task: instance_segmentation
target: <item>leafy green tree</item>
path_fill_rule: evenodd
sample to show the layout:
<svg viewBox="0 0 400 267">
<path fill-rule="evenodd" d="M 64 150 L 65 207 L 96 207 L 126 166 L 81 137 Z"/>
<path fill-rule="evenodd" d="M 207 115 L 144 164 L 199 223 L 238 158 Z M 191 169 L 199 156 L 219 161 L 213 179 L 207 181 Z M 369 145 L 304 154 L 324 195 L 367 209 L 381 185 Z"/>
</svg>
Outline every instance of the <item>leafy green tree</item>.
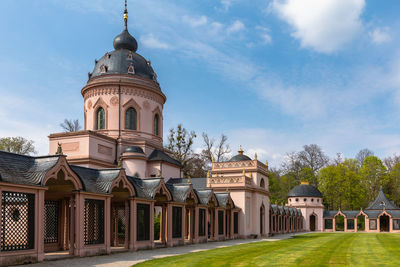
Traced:
<svg viewBox="0 0 400 267">
<path fill-rule="evenodd" d="M 0 138 L 0 150 L 4 150 L 5 151 L 23 155 L 36 154 L 35 148 L 33 144 L 34 142 L 35 141 L 24 139 L 26 138 L 20 137 L 7 137 L 3 138 Z"/>
<path fill-rule="evenodd" d="M 389 176 L 387 175 L 386 168 L 378 157 L 374 156 L 369 156 L 364 159 L 363 165 L 360 172 L 361 174 L 361 180 L 363 184 L 365 189 L 366 195 L 369 201 L 373 200 L 377 195 L 381 187 L 385 186 L 389 180 Z"/>
</svg>

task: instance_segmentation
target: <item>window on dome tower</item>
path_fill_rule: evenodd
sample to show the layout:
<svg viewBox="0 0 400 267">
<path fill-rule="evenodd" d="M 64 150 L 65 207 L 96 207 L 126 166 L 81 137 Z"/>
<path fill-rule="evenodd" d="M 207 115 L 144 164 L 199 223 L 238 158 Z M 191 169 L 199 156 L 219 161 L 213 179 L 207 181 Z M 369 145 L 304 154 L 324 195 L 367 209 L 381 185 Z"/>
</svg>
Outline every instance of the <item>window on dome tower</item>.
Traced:
<svg viewBox="0 0 400 267">
<path fill-rule="evenodd" d="M 100 107 L 97 111 L 97 130 L 100 130 L 105 129 L 105 113 L 104 109 Z"/>
<path fill-rule="evenodd" d="M 154 119 L 153 134 L 158 136 L 159 134 L 159 115 L 157 114 L 155 114 Z"/>
<path fill-rule="evenodd" d="M 132 108 L 128 108 L 125 113 L 125 129 L 133 130 L 137 130 L 137 113 L 135 109 L 131 107 Z"/>
</svg>

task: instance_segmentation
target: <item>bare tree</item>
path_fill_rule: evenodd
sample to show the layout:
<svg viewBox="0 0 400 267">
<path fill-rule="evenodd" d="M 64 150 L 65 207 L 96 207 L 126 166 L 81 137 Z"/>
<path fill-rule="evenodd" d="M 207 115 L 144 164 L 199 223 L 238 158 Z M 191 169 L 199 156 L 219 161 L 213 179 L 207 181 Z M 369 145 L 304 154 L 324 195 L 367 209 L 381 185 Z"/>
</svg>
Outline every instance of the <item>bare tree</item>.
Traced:
<svg viewBox="0 0 400 267">
<path fill-rule="evenodd" d="M 356 157 L 356 161 L 357 160 L 360 166 L 362 166 L 365 159 L 366 158 L 369 156 L 373 156 L 374 154 L 375 153 L 367 148 L 365 148 L 361 150 L 357 153 Z"/>
<path fill-rule="evenodd" d="M 321 148 L 317 145 L 315 144 L 312 144 L 308 145 L 304 145 L 303 148 L 304 150 L 299 152 L 298 155 L 299 159 L 303 166 L 305 166 L 311 168 L 315 174 L 319 169 L 320 169 L 325 166 L 329 163 L 329 157 L 325 155 Z"/>
<path fill-rule="evenodd" d="M 400 163 L 400 156 L 395 154 L 391 157 L 386 157 L 383 161 L 384 164 L 390 173 L 393 169 L 393 168 L 395 165 Z"/>
<path fill-rule="evenodd" d="M 193 159 L 194 155 L 192 148 L 193 142 L 196 135 L 194 131 L 189 132 L 179 123 L 176 130 L 172 128 L 169 135 L 168 139 L 169 143 L 166 147 L 168 149 L 173 153 L 175 159 L 179 161 L 182 164 L 185 176 L 189 175 L 188 163 L 190 159 Z"/>
<path fill-rule="evenodd" d="M 36 154 L 35 148 L 33 144 L 34 142 L 35 141 L 24 139 L 26 138 L 20 137 L 7 137 L 3 138 L 0 138 L 0 150 L 4 150 L 5 151 L 23 155 Z"/>
<path fill-rule="evenodd" d="M 226 155 L 230 153 L 231 151 L 229 144 L 227 144 L 228 137 L 226 135 L 222 134 L 217 144 L 216 145 L 216 141 L 214 138 L 210 138 L 207 133 L 203 133 L 202 135 L 204 144 L 204 149 L 203 149 L 201 154 L 205 161 L 206 161 L 211 164 L 213 158 L 215 159 L 214 160 L 218 162 L 226 160 Z"/>
<path fill-rule="evenodd" d="M 74 120 L 71 120 L 65 119 L 63 123 L 60 124 L 60 125 L 65 131 L 66 132 L 76 132 L 81 130 L 82 128 L 80 124 L 78 119 Z"/>
</svg>

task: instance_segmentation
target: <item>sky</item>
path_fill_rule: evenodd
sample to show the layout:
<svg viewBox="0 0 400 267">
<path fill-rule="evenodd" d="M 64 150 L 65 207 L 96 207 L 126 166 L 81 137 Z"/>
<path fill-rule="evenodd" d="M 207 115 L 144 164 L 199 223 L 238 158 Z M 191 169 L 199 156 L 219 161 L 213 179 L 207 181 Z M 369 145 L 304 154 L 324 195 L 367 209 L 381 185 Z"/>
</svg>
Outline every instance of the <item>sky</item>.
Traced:
<svg viewBox="0 0 400 267">
<path fill-rule="evenodd" d="M 151 61 L 167 101 L 164 107 L 164 137 L 168 135 L 168 130 L 180 123 L 189 130 L 193 130 L 198 134 L 194 147 L 198 152 L 202 144 L 201 135 L 204 131 L 216 139 L 222 134 L 227 135 L 234 155 L 240 144 L 251 158 L 256 152 L 260 161 L 268 160 L 270 166 L 279 167 L 288 152 L 300 151 L 305 144 L 318 144 L 328 156 L 335 157 L 338 152 L 345 158 L 354 157 L 359 150 L 368 148 L 381 158 L 400 153 L 400 15 L 400 1 L 394 0 L 192 0 L 128 0 L 129 32 L 139 41 L 138 53 Z M 21 136 L 34 141 L 39 155 L 48 155 L 48 134 L 62 131 L 59 125 L 65 118 L 78 119 L 83 125 L 83 99 L 80 92 L 94 66 L 94 61 L 113 49 L 113 38 L 123 30 L 123 0 L 3 0 L 0 4 L 0 137 Z"/>
</svg>

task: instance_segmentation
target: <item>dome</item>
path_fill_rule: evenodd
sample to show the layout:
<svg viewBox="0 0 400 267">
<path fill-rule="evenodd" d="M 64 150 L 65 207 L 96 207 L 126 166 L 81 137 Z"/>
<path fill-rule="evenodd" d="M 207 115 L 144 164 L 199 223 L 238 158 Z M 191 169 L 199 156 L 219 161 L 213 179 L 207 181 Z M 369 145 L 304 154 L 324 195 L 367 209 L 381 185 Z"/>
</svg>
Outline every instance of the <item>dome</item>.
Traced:
<svg viewBox="0 0 400 267">
<path fill-rule="evenodd" d="M 136 40 L 129 32 L 127 28 L 127 22 L 128 16 L 127 11 L 125 8 L 124 17 L 124 30 L 118 35 L 114 39 L 113 45 L 115 50 L 111 52 L 107 52 L 100 60 L 96 60 L 94 69 L 92 73 L 89 73 L 89 79 L 94 77 L 103 76 L 111 74 L 123 74 L 137 76 L 155 81 L 157 83 L 157 77 L 152 67 L 150 62 L 137 53 L 138 45 Z"/>
<path fill-rule="evenodd" d="M 135 146 L 129 146 L 131 147 L 126 148 L 124 152 L 125 153 L 137 153 L 144 154 L 144 152 L 141 147 Z"/>
<path fill-rule="evenodd" d="M 315 187 L 307 183 L 303 183 L 295 187 L 289 192 L 288 197 L 315 197 L 322 198 L 322 193 Z"/>
<path fill-rule="evenodd" d="M 240 161 L 249 161 L 253 160 L 249 157 L 243 154 L 243 151 L 241 147 L 240 150 L 239 150 L 237 155 L 233 156 L 229 161 L 231 162 Z"/>
<path fill-rule="evenodd" d="M 129 33 L 127 29 L 124 29 L 122 33 L 115 37 L 113 44 L 113 45 L 116 50 L 119 49 L 125 49 L 129 50 L 133 52 L 136 52 L 138 45 L 136 39 L 132 36 Z"/>
<path fill-rule="evenodd" d="M 149 62 L 140 55 L 131 51 L 127 49 L 121 48 L 107 53 L 99 60 L 95 62 L 95 66 L 93 71 L 90 75 L 90 78 L 99 76 L 103 75 L 114 74 L 126 74 L 133 75 L 148 79 L 155 80 L 155 74 Z"/>
</svg>

